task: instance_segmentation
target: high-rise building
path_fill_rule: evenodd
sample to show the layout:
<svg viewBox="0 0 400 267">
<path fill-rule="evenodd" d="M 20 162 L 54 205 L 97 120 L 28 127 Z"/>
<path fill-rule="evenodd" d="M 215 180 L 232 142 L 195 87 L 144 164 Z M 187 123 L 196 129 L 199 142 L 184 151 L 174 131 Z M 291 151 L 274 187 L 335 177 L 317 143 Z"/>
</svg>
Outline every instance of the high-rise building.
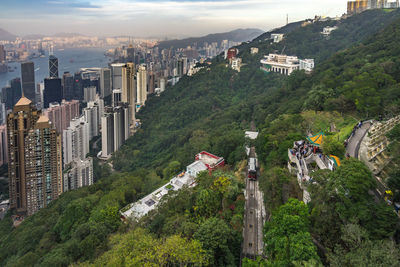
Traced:
<svg viewBox="0 0 400 267">
<path fill-rule="evenodd" d="M 43 109 L 43 96 L 44 84 L 42 83 L 37 83 L 36 85 L 35 98 L 35 102 L 38 109 Z"/>
<path fill-rule="evenodd" d="M 68 72 L 64 72 L 62 80 L 63 94 L 63 98 L 68 101 L 74 99 L 74 77 Z"/>
<path fill-rule="evenodd" d="M 8 145 L 7 136 L 7 128 L 5 124 L 1 125 L 0 126 L 0 166 L 1 166 L 8 163 L 8 148 L 7 143 Z"/>
<path fill-rule="evenodd" d="M 124 142 L 128 139 L 129 135 L 129 119 L 128 117 L 129 109 L 127 105 L 123 105 L 116 107 L 108 107 L 105 111 L 104 115 L 101 120 L 102 124 L 101 132 L 102 142 L 102 158 L 109 158 L 113 152 L 117 151 Z"/>
<path fill-rule="evenodd" d="M 13 108 L 13 107 L 21 97 L 22 96 L 21 89 L 21 82 L 20 78 L 15 78 L 10 81 L 10 86 L 4 87 L 2 90 L 2 94 L 3 102 L 5 103 L 7 111 L 8 110 Z"/>
<path fill-rule="evenodd" d="M 112 106 L 115 107 L 119 105 L 121 102 L 122 104 L 122 90 L 120 89 L 114 89 L 112 93 Z"/>
<path fill-rule="evenodd" d="M 135 71 L 135 67 L 134 63 L 127 63 L 122 69 L 122 84 L 121 101 L 128 104 L 129 106 L 129 121 L 131 125 L 133 125 L 135 121 L 135 116 L 136 94 L 136 88 Z"/>
<path fill-rule="evenodd" d="M 130 44 L 127 49 L 127 61 L 130 62 L 134 62 L 135 58 L 135 50 L 133 46 L 131 45 L 133 44 Z"/>
<path fill-rule="evenodd" d="M 4 48 L 4 45 L 0 45 L 0 63 L 5 62 L 6 58 L 6 52 Z"/>
<path fill-rule="evenodd" d="M 147 99 L 147 71 L 146 66 L 147 65 L 144 64 L 140 65 L 137 74 L 137 97 L 136 101 L 137 105 L 142 106 L 144 105 Z"/>
<path fill-rule="evenodd" d="M 58 58 L 53 55 L 50 55 L 49 58 L 49 77 L 52 78 L 58 78 Z"/>
<path fill-rule="evenodd" d="M 160 91 L 163 92 L 165 91 L 166 87 L 166 78 L 160 78 Z"/>
<path fill-rule="evenodd" d="M 112 89 L 122 89 L 122 68 L 126 65 L 123 63 L 116 63 L 109 65 L 111 66 L 112 78 Z"/>
<path fill-rule="evenodd" d="M 62 181 L 62 160 L 61 139 L 47 118 L 40 113 L 29 99 L 22 97 L 13 108 L 13 112 L 8 115 L 7 122 L 8 150 L 9 164 L 8 168 L 9 180 L 9 185 L 10 207 L 20 213 L 28 216 L 47 206 L 52 200 L 57 199 L 59 195 L 63 192 Z"/>
<path fill-rule="evenodd" d="M 71 190 L 77 189 L 84 186 L 88 186 L 93 184 L 93 159 L 89 157 L 83 160 L 77 159 L 71 162 L 64 172 L 63 186 L 64 192 Z"/>
<path fill-rule="evenodd" d="M 95 86 L 92 86 L 84 88 L 84 97 L 83 101 L 87 103 L 87 102 L 94 101 L 95 101 L 96 97 L 96 88 Z"/>
<path fill-rule="evenodd" d="M 152 71 L 149 75 L 148 91 L 148 94 L 154 94 L 155 90 L 155 75 Z"/>
<path fill-rule="evenodd" d="M 84 92 L 83 94 L 83 89 L 85 85 L 81 75 L 80 72 L 76 72 L 74 75 L 74 86 L 73 90 L 74 94 L 73 98 L 79 100 L 83 100 Z"/>
<path fill-rule="evenodd" d="M 102 146 L 102 150 L 101 157 L 105 159 L 108 159 L 115 150 L 114 147 L 114 131 L 113 127 L 114 123 L 113 122 L 114 116 L 113 116 L 111 111 L 109 112 L 107 111 L 101 119 L 101 132 Z"/>
<path fill-rule="evenodd" d="M 99 129 L 101 126 L 101 117 L 103 116 L 104 112 L 104 102 L 102 98 L 97 97 L 95 101 L 92 101 L 87 103 L 87 107 L 83 109 L 83 114 L 85 118 L 89 125 L 89 139 L 91 139 L 96 136 L 100 135 Z"/>
<path fill-rule="evenodd" d="M 107 68 L 102 68 L 100 72 L 100 95 L 102 98 L 106 97 L 110 95 L 112 91 L 111 86 L 111 70 Z"/>
<path fill-rule="evenodd" d="M 48 108 L 50 103 L 56 102 L 61 103 L 63 96 L 62 87 L 60 78 L 46 78 L 44 81 L 44 90 L 43 94 L 44 102 L 44 108 Z"/>
<path fill-rule="evenodd" d="M 54 104 L 50 104 L 49 108 L 44 111 L 44 113 L 49 119 L 55 127 L 57 131 L 57 133 L 62 134 L 64 130 L 65 130 L 70 126 L 70 122 L 74 119 L 78 118 L 80 115 L 79 104 L 78 100 L 67 101 L 63 100 L 60 104 L 56 103 Z"/>
<path fill-rule="evenodd" d="M 33 102 L 35 102 L 35 84 L 34 67 L 34 63 L 32 62 L 25 62 L 21 63 L 21 71 L 22 89 L 25 97 L 29 99 Z"/>
<path fill-rule="evenodd" d="M 6 124 L 6 119 L 7 113 L 5 105 L 5 103 L 1 102 L 0 103 L 0 125 Z"/>
<path fill-rule="evenodd" d="M 177 75 L 178 77 L 182 77 L 184 74 L 184 63 L 183 59 L 178 59 L 176 65 L 177 71 Z"/>
<path fill-rule="evenodd" d="M 89 152 L 89 125 L 83 116 L 82 117 L 74 119 L 70 122 L 70 126 L 65 130 L 63 132 L 63 160 L 64 166 L 70 163 L 75 160 L 82 160 L 86 159 L 86 156 Z"/>
</svg>

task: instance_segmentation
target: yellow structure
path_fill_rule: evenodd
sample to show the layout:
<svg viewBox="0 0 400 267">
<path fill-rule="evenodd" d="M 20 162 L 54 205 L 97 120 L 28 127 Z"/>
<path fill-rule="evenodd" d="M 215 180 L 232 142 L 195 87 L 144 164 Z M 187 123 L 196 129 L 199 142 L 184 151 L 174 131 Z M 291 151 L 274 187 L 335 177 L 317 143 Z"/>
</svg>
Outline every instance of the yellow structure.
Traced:
<svg viewBox="0 0 400 267">
<path fill-rule="evenodd" d="M 307 140 L 312 144 L 316 146 L 320 146 L 322 144 L 324 136 L 325 136 L 323 132 L 321 132 L 313 136 L 309 137 L 307 137 Z"/>
<path fill-rule="evenodd" d="M 354 1 L 348 1 L 347 6 L 347 13 L 348 15 L 352 15 L 355 14 L 360 13 L 368 9 L 368 0 L 358 0 Z"/>
</svg>

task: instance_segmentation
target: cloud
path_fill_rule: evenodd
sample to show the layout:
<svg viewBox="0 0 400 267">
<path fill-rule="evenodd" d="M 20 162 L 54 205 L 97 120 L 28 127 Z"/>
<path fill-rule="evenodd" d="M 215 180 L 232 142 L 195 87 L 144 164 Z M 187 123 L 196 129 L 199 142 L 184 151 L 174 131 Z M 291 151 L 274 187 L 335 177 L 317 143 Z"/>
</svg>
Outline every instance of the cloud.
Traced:
<svg viewBox="0 0 400 267">
<path fill-rule="evenodd" d="M 42 32 L 49 33 L 63 31 L 76 31 L 76 27 L 86 34 L 99 34 L 164 35 L 178 34 L 195 35 L 218 31 L 229 30 L 239 27 L 257 27 L 265 30 L 284 24 L 288 13 L 291 21 L 312 17 L 317 14 L 322 15 L 339 15 L 345 11 L 347 0 L 233 0 L 96 0 L 12 0 L 5 3 L 0 10 L 0 24 L 10 25 L 10 30 L 15 29 L 16 33 Z"/>
</svg>

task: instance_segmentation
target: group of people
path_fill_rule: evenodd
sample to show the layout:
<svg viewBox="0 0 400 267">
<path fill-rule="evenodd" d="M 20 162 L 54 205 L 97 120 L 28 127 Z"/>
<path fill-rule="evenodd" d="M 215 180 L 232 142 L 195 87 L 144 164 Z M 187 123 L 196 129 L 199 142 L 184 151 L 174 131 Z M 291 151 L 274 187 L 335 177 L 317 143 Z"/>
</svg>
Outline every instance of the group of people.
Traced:
<svg viewBox="0 0 400 267">
<path fill-rule="evenodd" d="M 312 154 L 316 154 L 318 153 L 321 157 L 322 153 L 322 152 L 320 148 L 303 140 L 301 141 L 297 141 L 294 143 L 294 147 L 290 151 L 292 155 L 296 157 L 299 161 L 301 167 L 303 168 L 303 162 L 302 158 L 306 158 Z M 302 168 L 299 173 L 303 181 L 306 181 L 306 179 L 303 172 Z"/>
<path fill-rule="evenodd" d="M 302 157 L 307 157 L 312 154 L 320 153 L 322 152 L 319 147 L 302 140 L 303 141 L 296 141 L 294 144 L 294 148 L 291 150 L 290 150 L 293 156 L 296 156 L 299 161 Z"/>
</svg>

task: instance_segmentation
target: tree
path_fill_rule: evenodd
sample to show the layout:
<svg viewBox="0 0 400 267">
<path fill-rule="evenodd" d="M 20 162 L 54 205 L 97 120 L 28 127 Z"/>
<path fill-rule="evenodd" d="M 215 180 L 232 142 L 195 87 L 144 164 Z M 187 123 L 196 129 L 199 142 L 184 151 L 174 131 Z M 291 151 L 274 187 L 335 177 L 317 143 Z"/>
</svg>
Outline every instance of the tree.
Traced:
<svg viewBox="0 0 400 267">
<path fill-rule="evenodd" d="M 161 239 L 155 239 L 151 234 L 140 228 L 138 228 L 125 234 L 118 234 L 113 236 L 110 241 L 111 249 L 95 260 L 93 264 L 87 262 L 80 265 L 83 266 L 168 266 L 189 266 L 187 265 L 200 266 L 207 265 L 207 261 L 205 251 L 202 247 L 199 241 L 186 239 L 176 235 L 170 236 L 164 241 Z"/>
<path fill-rule="evenodd" d="M 389 240 L 382 240 L 374 241 L 370 240 L 367 231 L 356 224 L 348 224 L 343 227 L 342 231 L 343 233 L 341 238 L 343 242 L 343 244 L 336 247 L 333 252 L 328 255 L 329 262 L 333 266 L 399 266 L 400 258 L 400 252 L 393 241 Z"/>
<path fill-rule="evenodd" d="M 232 231 L 223 220 L 216 218 L 210 218 L 203 223 L 195 234 L 194 237 L 195 239 L 200 241 L 203 247 L 207 252 L 208 260 L 211 266 L 234 266 L 234 257 L 232 252 L 230 249 L 230 243 L 232 235 Z"/>
<path fill-rule="evenodd" d="M 327 136 L 323 138 L 322 149 L 325 155 L 333 155 L 338 157 L 341 158 L 344 156 L 345 152 L 345 148 L 343 144 L 334 136 Z"/>
<path fill-rule="evenodd" d="M 197 194 L 196 201 L 196 206 L 194 207 L 195 211 L 198 215 L 199 216 L 203 217 L 208 218 L 212 216 L 216 213 L 220 206 L 220 202 L 218 197 L 216 193 L 214 191 L 207 189 L 203 189 Z"/>
<path fill-rule="evenodd" d="M 355 159 L 348 159 L 343 161 L 341 166 L 334 172 L 324 170 L 314 173 L 313 178 L 315 183 L 309 186 L 311 197 L 310 206 L 312 210 L 312 219 L 313 233 L 317 234 L 325 247 L 334 249 L 335 244 L 341 242 L 339 238 L 341 233 L 340 224 L 357 223 L 368 231 L 371 238 L 378 239 L 387 238 L 394 235 L 393 234 L 396 229 L 397 218 L 392 208 L 379 201 L 375 200 L 372 190 L 375 190 L 376 182 L 367 166 L 363 163 Z"/>
<path fill-rule="evenodd" d="M 326 100 L 334 96 L 334 90 L 330 88 L 326 88 L 322 85 L 317 85 L 312 88 L 309 92 L 306 100 L 304 106 L 308 109 L 319 111 L 323 110 L 324 105 Z"/>
<path fill-rule="evenodd" d="M 170 179 L 176 175 L 178 174 L 181 169 L 181 165 L 180 162 L 176 161 L 173 161 L 168 164 L 168 165 L 163 171 L 163 177 L 166 179 Z"/>
<path fill-rule="evenodd" d="M 316 249 L 312 241 L 310 233 L 308 232 L 309 222 L 309 215 L 307 207 L 304 203 L 294 199 L 290 199 L 287 203 L 280 207 L 272 217 L 271 221 L 265 223 L 264 236 L 265 249 L 269 261 L 274 264 L 279 264 L 290 265 L 295 261 L 307 261 L 311 259 L 319 260 Z"/>
</svg>

